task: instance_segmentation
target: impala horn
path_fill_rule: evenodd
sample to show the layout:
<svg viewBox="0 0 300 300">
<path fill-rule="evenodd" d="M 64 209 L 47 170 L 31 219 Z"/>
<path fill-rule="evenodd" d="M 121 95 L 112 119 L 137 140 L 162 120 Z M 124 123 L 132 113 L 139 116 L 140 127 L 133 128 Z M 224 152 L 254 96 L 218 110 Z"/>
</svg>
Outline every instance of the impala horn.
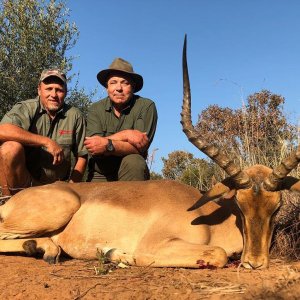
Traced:
<svg viewBox="0 0 300 300">
<path fill-rule="evenodd" d="M 300 161 L 300 145 L 299 145 L 296 151 L 294 151 L 286 158 L 275 168 L 274 168 L 272 172 L 264 181 L 264 188 L 269 191 L 276 191 L 281 189 L 281 184 L 284 178 L 295 168 L 296 168 Z"/>
<path fill-rule="evenodd" d="M 181 122 L 183 130 L 189 141 L 210 158 L 224 170 L 232 179 L 236 185 L 236 188 L 250 188 L 252 184 L 249 176 L 244 172 L 234 163 L 232 159 L 229 158 L 227 154 L 214 145 L 209 144 L 204 141 L 200 139 L 196 131 L 193 126 L 191 118 L 191 98 L 190 85 L 187 62 L 186 53 L 187 38 L 185 34 L 183 50 L 182 62 L 183 72 L 183 102 L 181 116 Z"/>
</svg>

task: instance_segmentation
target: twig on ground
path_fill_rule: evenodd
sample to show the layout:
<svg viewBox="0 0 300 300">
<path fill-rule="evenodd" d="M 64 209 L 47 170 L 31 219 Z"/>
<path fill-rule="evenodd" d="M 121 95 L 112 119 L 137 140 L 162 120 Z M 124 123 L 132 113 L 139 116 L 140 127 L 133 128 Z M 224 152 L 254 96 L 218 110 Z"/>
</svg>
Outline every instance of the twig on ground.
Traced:
<svg viewBox="0 0 300 300">
<path fill-rule="evenodd" d="M 86 290 L 86 291 L 82 293 L 78 296 L 74 298 L 74 300 L 78 300 L 85 296 L 85 294 L 86 296 L 88 292 L 93 289 L 97 287 L 97 286 L 102 284 L 103 283 L 98 283 L 94 285 Z"/>
</svg>

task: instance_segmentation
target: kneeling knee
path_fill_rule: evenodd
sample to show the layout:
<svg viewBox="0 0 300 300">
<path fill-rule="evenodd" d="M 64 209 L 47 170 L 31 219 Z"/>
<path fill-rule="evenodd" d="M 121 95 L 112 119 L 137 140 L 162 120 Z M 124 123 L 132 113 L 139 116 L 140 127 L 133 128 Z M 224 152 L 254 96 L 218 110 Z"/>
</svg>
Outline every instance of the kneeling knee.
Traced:
<svg viewBox="0 0 300 300">
<path fill-rule="evenodd" d="M 5 142 L 1 145 L 0 150 L 1 156 L 7 159 L 12 158 L 17 158 L 24 154 L 24 149 L 23 145 L 18 142 L 12 141 L 7 141 L 9 142 Z"/>
<path fill-rule="evenodd" d="M 147 164 L 145 160 L 141 155 L 137 154 L 132 154 L 125 156 L 122 160 L 122 161 L 119 172 L 119 180 L 145 180 L 149 179 L 149 172 Z"/>
</svg>

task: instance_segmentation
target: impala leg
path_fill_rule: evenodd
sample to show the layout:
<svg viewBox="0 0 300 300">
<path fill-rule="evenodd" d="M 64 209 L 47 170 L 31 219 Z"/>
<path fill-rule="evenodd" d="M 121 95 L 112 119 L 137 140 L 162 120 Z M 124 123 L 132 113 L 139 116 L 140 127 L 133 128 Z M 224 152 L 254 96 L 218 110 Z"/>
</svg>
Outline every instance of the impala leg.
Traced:
<svg viewBox="0 0 300 300">
<path fill-rule="evenodd" d="M 16 194 L 2 206 L 0 206 L 0 239 L 10 239 L 35 237 L 59 230 L 68 223 L 73 216 L 80 207 L 80 201 L 79 196 L 69 189 L 62 185 L 54 185 L 29 188 Z"/>
<path fill-rule="evenodd" d="M 17 252 L 22 253 L 26 253 L 27 255 L 34 256 L 39 254 L 43 254 L 43 258 L 46 262 L 51 263 L 57 263 L 58 261 L 61 250 L 50 238 L 35 238 L 31 239 L 26 239 L 4 240 L 0 240 L 0 253 L 15 253 Z"/>
<path fill-rule="evenodd" d="M 179 239 L 175 239 L 167 242 L 162 246 L 158 247 L 151 253 L 138 249 L 132 254 L 126 252 L 119 249 L 112 249 L 106 253 L 107 257 L 113 261 L 121 261 L 130 265 L 160 267 L 173 267 L 196 268 L 205 268 L 224 267 L 226 264 L 228 259 L 225 250 L 219 247 L 193 244 Z"/>
</svg>

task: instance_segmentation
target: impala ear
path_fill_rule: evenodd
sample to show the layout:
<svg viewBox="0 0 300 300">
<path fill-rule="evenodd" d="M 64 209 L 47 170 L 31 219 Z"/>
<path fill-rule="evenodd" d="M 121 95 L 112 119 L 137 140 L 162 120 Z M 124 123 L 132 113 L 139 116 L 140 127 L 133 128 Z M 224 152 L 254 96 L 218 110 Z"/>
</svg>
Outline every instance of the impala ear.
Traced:
<svg viewBox="0 0 300 300">
<path fill-rule="evenodd" d="M 225 194 L 230 193 L 231 189 L 226 185 L 221 182 L 218 182 L 209 190 L 204 194 L 202 198 L 205 197 L 210 199 L 210 201 L 220 197 L 224 195 Z"/>
<path fill-rule="evenodd" d="M 221 197 L 228 199 L 232 198 L 235 195 L 236 191 L 234 188 L 234 183 L 231 179 L 230 177 L 222 181 L 217 183 L 209 190 L 191 207 L 187 210 L 190 211 L 196 209 L 211 201 L 212 201 Z"/>
<path fill-rule="evenodd" d="M 236 194 L 236 190 L 235 188 L 231 188 L 227 185 L 224 184 L 224 182 L 220 182 L 222 183 L 217 183 L 205 194 L 212 199 L 210 201 L 221 197 L 224 199 L 229 199 L 233 198 Z"/>
<path fill-rule="evenodd" d="M 229 199 L 233 198 L 236 194 L 236 189 L 233 189 L 223 195 L 222 196 L 223 199 Z"/>
<path fill-rule="evenodd" d="M 290 187 L 290 190 L 296 192 L 300 193 L 300 180 L 297 181 L 299 182 L 297 182 Z"/>
<path fill-rule="evenodd" d="M 288 190 L 300 193 L 300 180 L 297 178 L 290 176 L 288 176 L 284 178 L 281 185 L 281 190 Z"/>
<path fill-rule="evenodd" d="M 300 193 L 300 181 L 299 181 L 291 187 L 290 190 L 296 192 Z"/>
</svg>

